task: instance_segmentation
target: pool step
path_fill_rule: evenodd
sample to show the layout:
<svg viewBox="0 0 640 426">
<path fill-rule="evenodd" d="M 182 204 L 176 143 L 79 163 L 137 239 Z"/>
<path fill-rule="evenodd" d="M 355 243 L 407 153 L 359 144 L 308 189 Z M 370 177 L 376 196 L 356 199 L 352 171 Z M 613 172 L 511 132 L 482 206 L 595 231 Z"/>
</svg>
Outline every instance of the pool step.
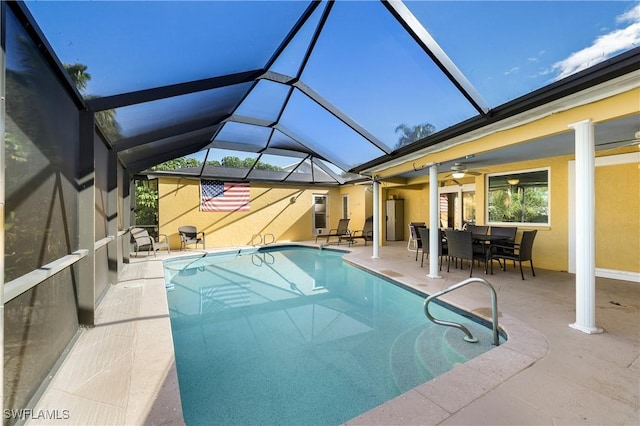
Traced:
<svg viewBox="0 0 640 426">
<path fill-rule="evenodd" d="M 394 384 L 400 393 L 407 391 L 428 380 L 433 377 L 422 362 L 415 356 L 415 347 L 417 339 L 429 328 L 427 324 L 420 324 L 409 329 L 396 338 L 390 350 L 389 356 L 390 368 Z"/>
<path fill-rule="evenodd" d="M 480 337 L 478 343 L 469 343 L 463 339 L 464 335 L 461 331 L 453 328 L 426 324 L 412 327 L 396 339 L 390 351 L 390 366 L 395 386 L 401 393 L 442 374 L 494 347 L 485 327 L 475 323 L 465 324 L 474 336 Z"/>
<path fill-rule="evenodd" d="M 449 327 L 439 327 L 443 332 L 439 335 L 434 335 L 435 333 L 424 331 L 416 340 L 416 346 L 415 350 L 416 356 L 422 365 L 435 376 L 442 374 L 460 364 L 481 354 L 494 347 L 485 327 L 475 323 L 465 324 L 465 325 L 475 337 L 479 338 L 478 343 L 470 343 L 464 340 L 464 333 L 459 330 Z"/>
</svg>

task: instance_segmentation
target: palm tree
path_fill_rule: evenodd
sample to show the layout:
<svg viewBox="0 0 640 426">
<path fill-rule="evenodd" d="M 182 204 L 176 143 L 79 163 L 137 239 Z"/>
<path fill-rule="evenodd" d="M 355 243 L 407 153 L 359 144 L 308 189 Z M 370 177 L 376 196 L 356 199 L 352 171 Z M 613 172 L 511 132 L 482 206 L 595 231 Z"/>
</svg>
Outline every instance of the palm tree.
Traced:
<svg viewBox="0 0 640 426">
<path fill-rule="evenodd" d="M 407 126 L 409 125 L 403 123 L 397 126 L 394 133 L 399 133 L 401 134 L 395 146 L 395 149 L 408 145 L 414 142 L 424 138 L 429 135 L 435 132 L 436 130 L 435 126 L 429 123 L 425 123 L 412 126 Z"/>
<path fill-rule="evenodd" d="M 117 122 L 115 110 L 112 109 L 108 110 L 95 112 L 95 120 L 97 124 L 102 130 L 107 138 L 112 142 L 122 138 L 121 128 L 118 122 Z M 91 74 L 87 72 L 88 67 L 86 65 L 78 63 L 71 64 L 63 63 L 64 66 L 73 82 L 74 82 L 79 91 L 84 95 L 89 81 L 91 80 Z M 91 95 L 85 95 L 85 98 L 89 99 L 95 96 Z"/>
<path fill-rule="evenodd" d="M 64 66 L 68 73 L 80 92 L 82 93 L 86 90 L 87 82 L 91 79 L 91 75 L 87 72 L 88 66 L 79 63 L 71 64 L 64 63 Z"/>
</svg>

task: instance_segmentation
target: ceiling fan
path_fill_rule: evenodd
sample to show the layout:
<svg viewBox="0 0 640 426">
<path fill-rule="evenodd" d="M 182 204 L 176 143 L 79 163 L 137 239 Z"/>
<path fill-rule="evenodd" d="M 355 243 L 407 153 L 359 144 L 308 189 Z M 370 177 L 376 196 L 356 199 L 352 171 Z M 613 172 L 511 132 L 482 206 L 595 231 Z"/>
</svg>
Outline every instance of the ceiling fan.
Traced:
<svg viewBox="0 0 640 426">
<path fill-rule="evenodd" d="M 457 162 L 450 167 L 450 173 L 443 178 L 463 179 L 466 175 L 477 176 L 481 175 L 484 173 L 474 170 L 469 170 L 466 164 Z"/>
</svg>

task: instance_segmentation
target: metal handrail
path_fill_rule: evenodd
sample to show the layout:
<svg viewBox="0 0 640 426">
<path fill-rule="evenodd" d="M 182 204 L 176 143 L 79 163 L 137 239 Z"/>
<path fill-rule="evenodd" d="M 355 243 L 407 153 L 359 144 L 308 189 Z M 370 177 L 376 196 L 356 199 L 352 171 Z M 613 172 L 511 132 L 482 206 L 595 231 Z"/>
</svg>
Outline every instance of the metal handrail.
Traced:
<svg viewBox="0 0 640 426">
<path fill-rule="evenodd" d="M 426 298 L 424 304 L 424 312 L 428 319 L 437 324 L 457 328 L 464 332 L 467 336 L 463 339 L 468 342 L 474 343 L 478 341 L 464 325 L 458 323 L 436 319 L 430 314 L 428 304 L 434 299 L 445 294 L 474 282 L 478 282 L 486 285 L 489 289 L 491 294 L 493 331 L 494 345 L 499 346 L 498 327 L 497 294 L 493 286 L 487 280 L 472 277 L 460 282 L 445 289 Z"/>
<path fill-rule="evenodd" d="M 275 242 L 275 236 L 271 233 L 267 233 L 265 234 L 253 234 L 251 238 L 251 245 L 255 247 L 257 245 L 267 245 L 271 244 Z M 256 244 L 256 236 L 259 240 L 258 244 L 257 242 Z M 270 239 L 269 243 L 266 239 Z M 266 238 L 269 237 L 271 238 Z"/>
<path fill-rule="evenodd" d="M 251 245 L 254 246 L 258 245 L 262 245 L 263 241 L 263 236 L 260 234 L 253 234 L 251 238 Z M 257 236 L 259 240 L 256 244 L 255 240 Z"/>
</svg>

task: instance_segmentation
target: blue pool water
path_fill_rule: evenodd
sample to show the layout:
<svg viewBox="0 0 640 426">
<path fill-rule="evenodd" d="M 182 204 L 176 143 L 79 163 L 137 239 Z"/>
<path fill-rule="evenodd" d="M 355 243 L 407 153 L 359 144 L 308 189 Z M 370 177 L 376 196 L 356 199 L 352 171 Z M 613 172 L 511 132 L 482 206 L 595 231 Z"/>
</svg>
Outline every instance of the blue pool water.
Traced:
<svg viewBox="0 0 640 426">
<path fill-rule="evenodd" d="M 178 376 L 185 421 L 188 426 L 221 424 L 304 425 L 325 425 L 340 424 L 492 348 L 492 331 L 476 321 L 434 304 L 429 311 L 438 318 L 464 323 L 481 342 L 473 344 L 464 342 L 462 331 L 429 323 L 423 312 L 424 297 L 344 262 L 339 251 L 289 246 L 169 260 L 164 263 Z"/>
</svg>

